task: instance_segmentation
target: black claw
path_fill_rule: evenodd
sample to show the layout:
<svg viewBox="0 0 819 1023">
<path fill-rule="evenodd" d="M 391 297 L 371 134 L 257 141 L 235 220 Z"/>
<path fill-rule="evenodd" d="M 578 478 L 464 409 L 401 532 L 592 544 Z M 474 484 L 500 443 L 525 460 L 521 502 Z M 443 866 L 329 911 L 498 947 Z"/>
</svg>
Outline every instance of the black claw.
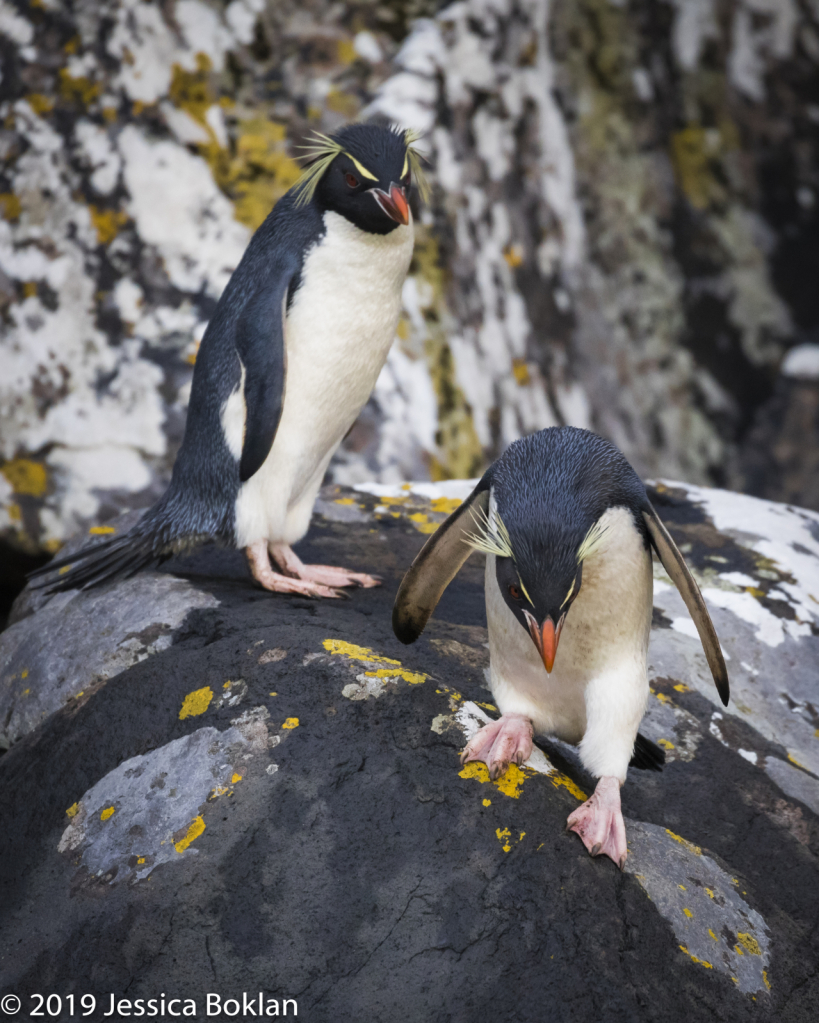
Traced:
<svg viewBox="0 0 819 1023">
<path fill-rule="evenodd" d="M 601 843 L 596 843 L 590 851 L 591 856 L 595 856 L 599 855 L 601 848 Z"/>
</svg>

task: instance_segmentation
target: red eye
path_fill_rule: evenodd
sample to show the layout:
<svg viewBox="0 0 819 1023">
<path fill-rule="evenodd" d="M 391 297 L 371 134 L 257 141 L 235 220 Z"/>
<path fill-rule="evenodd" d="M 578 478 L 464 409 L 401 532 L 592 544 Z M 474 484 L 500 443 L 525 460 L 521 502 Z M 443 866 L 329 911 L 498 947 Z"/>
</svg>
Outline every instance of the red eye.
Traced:
<svg viewBox="0 0 819 1023">
<path fill-rule="evenodd" d="M 351 173 L 347 172 L 345 176 L 346 183 L 350 188 L 354 188 L 358 187 L 359 183 L 358 179 Z"/>
<path fill-rule="evenodd" d="M 513 584 L 509 584 L 509 592 L 511 596 L 514 600 L 519 600 L 521 595 L 520 591 L 517 585 Z"/>
</svg>

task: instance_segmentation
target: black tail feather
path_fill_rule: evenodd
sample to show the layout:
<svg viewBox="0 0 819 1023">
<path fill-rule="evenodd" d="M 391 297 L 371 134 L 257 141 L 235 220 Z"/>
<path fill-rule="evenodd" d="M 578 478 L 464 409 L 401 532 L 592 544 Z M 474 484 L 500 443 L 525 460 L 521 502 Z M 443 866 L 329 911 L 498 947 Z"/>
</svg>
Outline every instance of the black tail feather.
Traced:
<svg viewBox="0 0 819 1023">
<path fill-rule="evenodd" d="M 666 760 L 666 752 L 655 743 L 638 733 L 634 745 L 634 751 L 629 765 L 638 769 L 645 770 L 661 771 Z"/>
<path fill-rule="evenodd" d="M 162 549 L 157 551 L 152 537 L 137 529 L 118 537 L 111 538 L 78 551 L 74 555 L 62 557 L 31 573 L 29 577 L 31 588 L 58 592 L 74 589 L 87 589 L 120 578 L 128 578 L 142 569 L 161 562 L 168 556 Z"/>
</svg>

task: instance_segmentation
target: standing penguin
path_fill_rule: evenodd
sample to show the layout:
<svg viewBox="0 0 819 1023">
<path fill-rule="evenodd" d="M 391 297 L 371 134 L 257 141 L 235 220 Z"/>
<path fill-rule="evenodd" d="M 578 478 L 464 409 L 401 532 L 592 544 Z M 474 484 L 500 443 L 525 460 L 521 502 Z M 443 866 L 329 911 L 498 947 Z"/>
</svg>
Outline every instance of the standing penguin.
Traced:
<svg viewBox="0 0 819 1023">
<path fill-rule="evenodd" d="M 474 548 L 486 554 L 485 593 L 489 640 L 491 690 L 502 717 L 480 729 L 464 750 L 461 761 L 482 760 L 494 779 L 513 761 L 521 765 L 531 754 L 534 730 L 579 746 L 581 762 L 599 780 L 592 797 L 567 819 L 592 855 L 606 854 L 622 868 L 628 853 L 619 791 L 630 765 L 660 769 L 665 753 L 637 732 L 648 700 L 647 655 L 653 603 L 652 545 L 680 592 L 695 623 L 722 702 L 728 705 L 729 683 L 721 649 L 703 598 L 679 551 L 651 505 L 639 477 L 617 448 L 589 431 L 568 427 L 547 429 L 516 442 L 487 471 L 469 498 L 446 520 L 420 551 L 400 586 L 393 612 L 393 628 L 400 641 L 412 644 L 418 637 L 446 587 Z"/>
<path fill-rule="evenodd" d="M 378 578 L 335 567 L 303 564 L 291 548 L 308 530 L 314 501 L 331 458 L 370 395 L 394 337 L 400 311 L 401 293 L 413 251 L 413 226 L 409 203 L 413 179 L 424 196 L 426 187 L 412 133 L 369 125 L 350 125 L 329 136 L 319 135 L 309 149 L 312 162 L 300 180 L 279 202 L 256 233 L 223 294 L 203 338 L 195 366 L 185 435 L 167 491 L 129 532 L 49 564 L 37 572 L 52 589 L 84 588 L 130 574 L 211 538 L 245 549 L 254 578 L 267 590 L 325 597 L 341 596 L 336 587 L 378 585 Z M 70 564 L 71 568 L 53 583 L 49 573 Z"/>
</svg>

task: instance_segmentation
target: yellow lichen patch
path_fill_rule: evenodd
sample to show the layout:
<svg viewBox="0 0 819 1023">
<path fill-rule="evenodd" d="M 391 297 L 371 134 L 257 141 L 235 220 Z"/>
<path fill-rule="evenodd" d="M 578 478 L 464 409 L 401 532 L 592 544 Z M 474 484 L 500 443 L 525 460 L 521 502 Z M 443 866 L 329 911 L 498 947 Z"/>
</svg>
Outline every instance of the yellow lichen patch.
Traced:
<svg viewBox="0 0 819 1023">
<path fill-rule="evenodd" d="M 503 253 L 505 259 L 508 265 L 513 269 L 519 267 L 523 262 L 525 253 L 522 245 L 518 243 L 513 243 L 506 248 Z"/>
<path fill-rule="evenodd" d="M 667 750 L 671 750 L 675 749 L 674 744 L 666 739 L 662 738 L 657 740 L 658 744 L 662 747 Z"/>
<path fill-rule="evenodd" d="M 380 499 L 380 503 L 387 506 L 394 505 L 400 505 L 404 504 L 408 501 L 408 497 L 383 497 Z"/>
<path fill-rule="evenodd" d="M 738 932 L 737 935 L 738 940 L 745 950 L 754 955 L 761 955 L 762 951 L 758 942 L 752 934 L 745 932 Z"/>
<path fill-rule="evenodd" d="M 512 371 L 515 379 L 519 386 L 526 386 L 531 383 L 531 376 L 528 363 L 523 359 L 517 358 L 512 360 Z"/>
<path fill-rule="evenodd" d="M 396 330 L 396 334 L 398 338 L 404 341 L 408 340 L 410 336 L 410 323 L 408 319 L 402 316 L 399 320 Z"/>
<path fill-rule="evenodd" d="M 664 704 L 669 705 L 673 705 L 671 699 L 666 694 L 659 692 L 655 692 L 654 694 L 659 701 Z"/>
<path fill-rule="evenodd" d="M 25 97 L 29 105 L 35 113 L 39 116 L 49 113 L 53 108 L 54 104 L 52 99 L 44 94 L 32 93 Z"/>
<path fill-rule="evenodd" d="M 681 945 L 679 947 L 692 961 L 705 967 L 713 970 L 713 965 L 705 960 L 700 959 L 688 951 L 687 946 Z"/>
<path fill-rule="evenodd" d="M 521 788 L 526 778 L 535 772 L 528 769 L 522 769 L 512 763 L 505 773 L 491 783 L 506 796 L 513 798 L 519 798 Z M 484 784 L 491 781 L 488 769 L 483 762 L 473 761 L 464 766 L 459 773 L 459 777 L 467 779 L 475 779 Z"/>
<path fill-rule="evenodd" d="M 558 771 L 555 771 L 548 776 L 552 784 L 556 787 L 565 787 L 577 800 L 584 802 L 590 797 L 582 790 L 566 775 Z"/>
<path fill-rule="evenodd" d="M 138 865 L 143 865 L 146 861 L 146 857 L 138 857 L 137 862 Z"/>
<path fill-rule="evenodd" d="M 29 676 L 30 672 L 30 669 L 26 668 L 22 670 L 21 675 L 21 679 L 25 679 Z"/>
<path fill-rule="evenodd" d="M 282 726 L 283 729 L 288 729 L 288 730 L 297 728 L 299 725 L 299 718 L 291 717 L 286 719 Z"/>
<path fill-rule="evenodd" d="M 767 990 L 770 991 L 771 989 L 771 985 L 767 976 L 767 971 L 763 970 L 762 977 Z"/>
<path fill-rule="evenodd" d="M 704 129 L 698 125 L 692 125 L 673 134 L 671 141 L 671 156 L 678 184 L 690 203 L 697 209 L 704 210 L 713 202 L 721 201 L 725 194 L 724 189 L 715 175 L 712 163 L 720 148 L 720 137 L 718 131 Z"/>
<path fill-rule="evenodd" d="M 442 497 L 431 500 L 431 507 L 434 512 L 449 515 L 457 509 L 463 502 L 459 499 L 455 499 Z"/>
<path fill-rule="evenodd" d="M 67 816 L 72 819 L 78 813 L 79 809 L 79 803 L 75 802 L 65 811 Z"/>
<path fill-rule="evenodd" d="M 28 281 L 23 283 L 23 292 L 24 298 L 32 298 L 37 296 L 37 281 Z"/>
<path fill-rule="evenodd" d="M 804 765 L 799 762 L 791 753 L 788 753 L 788 760 L 793 764 L 799 768 L 803 770 L 807 770 Z"/>
<path fill-rule="evenodd" d="M 180 720 L 193 716 L 198 716 L 204 713 L 208 708 L 213 698 L 213 691 L 208 685 L 198 690 L 193 691 L 185 696 L 179 715 Z"/>
<path fill-rule="evenodd" d="M 705 891 L 709 898 L 714 899 L 714 890 L 707 887 L 705 887 Z"/>
<path fill-rule="evenodd" d="M 359 101 L 357 97 L 351 93 L 343 91 L 334 87 L 328 91 L 325 101 L 327 109 L 342 115 L 346 119 L 353 119 L 359 111 Z"/>
<path fill-rule="evenodd" d="M 509 841 L 511 837 L 511 832 L 509 828 L 502 829 L 496 829 L 496 836 L 501 843 L 504 852 L 507 852 L 511 850 L 511 845 Z"/>
<path fill-rule="evenodd" d="M 487 806 L 491 805 L 491 801 L 492 800 L 484 798 L 486 799 L 483 799 L 482 804 L 484 807 L 489 807 Z"/>
<path fill-rule="evenodd" d="M 683 912 L 686 917 L 690 919 L 693 918 L 693 912 L 688 908 L 684 907 Z"/>
<path fill-rule="evenodd" d="M 438 524 L 433 522 L 429 522 L 427 523 L 419 524 L 415 526 L 415 529 L 422 534 L 431 534 L 437 531 Z"/>
<path fill-rule="evenodd" d="M 174 843 L 174 847 L 177 853 L 183 853 L 191 844 L 191 843 L 203 833 L 206 827 L 204 820 L 201 816 L 197 816 L 191 822 L 184 836 L 178 841 Z"/>
<path fill-rule="evenodd" d="M 744 953 L 742 949 L 739 945 L 735 945 L 733 950 L 739 955 L 743 957 Z"/>
<path fill-rule="evenodd" d="M 366 676 L 383 678 L 400 677 L 412 685 L 423 684 L 427 678 L 426 674 L 420 673 L 412 672 L 403 668 L 386 668 L 364 672 Z"/>
<path fill-rule="evenodd" d="M 337 58 L 340 63 L 346 65 L 355 61 L 358 56 L 354 45 L 352 41 L 346 38 L 342 38 L 337 41 Z"/>
<path fill-rule="evenodd" d="M 236 144 L 236 156 L 227 163 L 221 176 L 217 173 L 216 180 L 235 201 L 235 218 L 254 230 L 262 223 L 275 204 L 297 181 L 302 169 L 286 151 L 286 128 L 263 117 L 238 122 L 239 135 Z"/>
<path fill-rule="evenodd" d="M 369 676 L 382 678 L 399 677 L 414 685 L 423 683 L 427 678 L 426 674 L 413 672 L 403 668 L 400 661 L 383 656 L 368 648 L 358 646 L 342 640 L 327 639 L 322 642 L 324 647 L 330 654 L 339 654 L 354 660 L 363 662 L 369 665 L 376 665 L 380 664 L 394 666 L 389 668 L 374 668 L 364 673 Z"/>
<path fill-rule="evenodd" d="M 41 497 L 45 494 L 47 487 L 47 473 L 45 467 L 40 463 L 28 459 L 20 458 L 5 463 L 0 470 L 17 494 L 37 497 Z"/>
<path fill-rule="evenodd" d="M 90 204 L 89 209 L 92 222 L 96 231 L 99 244 L 108 245 L 116 237 L 120 230 L 129 220 L 128 215 L 122 211 L 99 208 Z"/>
<path fill-rule="evenodd" d="M 376 661 L 400 666 L 400 661 L 381 656 L 372 649 L 355 645 L 342 640 L 332 639 L 325 639 L 322 645 L 331 654 L 340 654 L 354 660 L 365 661 Z"/>
<path fill-rule="evenodd" d="M 9 221 L 14 221 L 18 219 L 22 210 L 21 202 L 14 193 L 7 192 L 5 193 L 0 193 L 0 210 L 2 210 L 2 218 Z"/>
<path fill-rule="evenodd" d="M 710 927 L 708 931 L 708 932 L 714 941 L 719 941 L 718 937 Z"/>
<path fill-rule="evenodd" d="M 478 702 L 480 703 L 476 703 L 477 706 L 489 711 L 493 712 L 497 712 L 498 708 L 494 705 L 490 703 L 484 703 Z"/>
<path fill-rule="evenodd" d="M 115 812 L 115 806 L 110 806 L 102 811 L 100 815 L 100 821 L 106 821 L 112 817 Z"/>
<path fill-rule="evenodd" d="M 91 526 L 88 531 L 90 535 L 99 535 L 114 534 L 116 531 L 115 527 L 104 525 L 102 526 Z"/>
<path fill-rule="evenodd" d="M 337 498 L 334 503 L 341 505 L 347 506 L 354 505 L 356 502 L 351 498 Z"/>
<path fill-rule="evenodd" d="M 243 776 L 237 773 L 232 774 L 231 783 L 235 784 L 242 780 Z"/>
<path fill-rule="evenodd" d="M 679 683 L 673 686 L 675 691 L 682 693 L 687 692 L 691 692 L 690 687 L 683 683 Z"/>
<path fill-rule="evenodd" d="M 73 77 L 66 68 L 60 68 L 59 73 L 59 93 L 64 100 L 87 106 L 99 96 L 101 89 L 101 84 L 92 82 L 88 77 Z"/>
<path fill-rule="evenodd" d="M 412 521 L 418 523 L 425 523 L 429 521 L 428 516 L 423 513 L 418 512 L 410 515 L 409 518 Z"/>
<path fill-rule="evenodd" d="M 667 834 L 675 841 L 681 844 L 690 851 L 699 856 L 702 855 L 702 848 L 690 842 L 668 829 L 665 829 Z"/>
</svg>

